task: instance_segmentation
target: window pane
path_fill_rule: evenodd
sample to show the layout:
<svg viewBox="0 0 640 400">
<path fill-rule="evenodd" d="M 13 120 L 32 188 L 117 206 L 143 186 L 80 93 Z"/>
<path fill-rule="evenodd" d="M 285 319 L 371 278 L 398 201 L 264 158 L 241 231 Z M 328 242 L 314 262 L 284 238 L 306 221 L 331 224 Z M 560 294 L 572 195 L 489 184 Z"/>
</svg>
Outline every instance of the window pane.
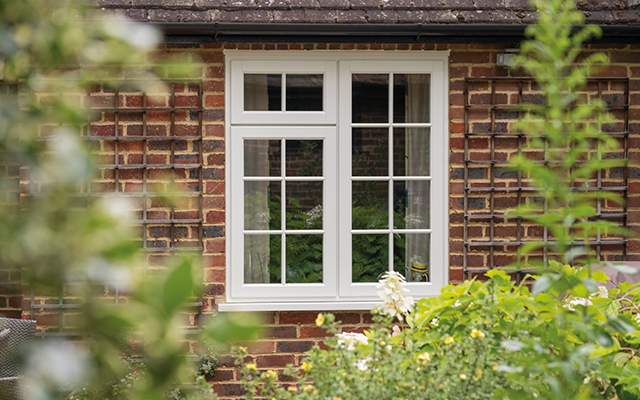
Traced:
<svg viewBox="0 0 640 400">
<path fill-rule="evenodd" d="M 322 176 L 323 172 L 323 140 L 286 140 L 286 176 Z"/>
<path fill-rule="evenodd" d="M 429 176 L 430 172 L 430 128 L 395 128 L 394 133 L 393 145 L 394 159 L 393 172 L 394 176 Z"/>
<path fill-rule="evenodd" d="M 286 111 L 323 111 L 323 74 L 286 74 Z"/>
<path fill-rule="evenodd" d="M 377 282 L 382 274 L 388 270 L 389 258 L 389 234 L 353 234 L 352 239 L 352 282 Z"/>
<path fill-rule="evenodd" d="M 282 106 L 281 99 L 282 78 L 280 74 L 244 74 L 244 111 L 281 111 Z"/>
<path fill-rule="evenodd" d="M 402 274 L 408 282 L 430 282 L 429 258 L 430 234 L 394 234 L 394 270 Z"/>
<path fill-rule="evenodd" d="M 388 153 L 389 149 L 388 138 L 389 136 L 387 128 L 354 128 L 352 131 L 352 176 L 388 176 Z"/>
<path fill-rule="evenodd" d="M 388 74 L 352 74 L 352 123 L 378 123 L 389 122 L 388 110 L 389 104 L 389 78 Z"/>
<path fill-rule="evenodd" d="M 430 75 L 426 74 L 394 74 L 394 123 L 426 123 L 430 122 Z"/>
<path fill-rule="evenodd" d="M 244 216 L 245 220 L 244 225 L 244 230 L 279 230 L 281 225 L 280 217 L 281 191 L 281 182 L 252 182 L 244 182 L 245 195 L 244 196 Z"/>
<path fill-rule="evenodd" d="M 352 199 L 353 203 L 352 216 L 352 229 L 384 229 L 388 228 L 388 191 L 389 185 L 387 181 L 361 181 L 352 183 Z"/>
<path fill-rule="evenodd" d="M 286 236 L 286 283 L 322 283 L 323 279 L 322 267 L 323 243 L 323 235 L 300 235 L 290 234 Z"/>
<path fill-rule="evenodd" d="M 430 216 L 429 211 L 430 189 L 430 181 L 396 181 L 394 184 L 394 226 L 398 229 L 428 229 Z"/>
<path fill-rule="evenodd" d="M 248 177 L 257 176 L 281 176 L 281 140 L 244 140 L 244 176 Z"/>
<path fill-rule="evenodd" d="M 244 283 L 281 283 L 281 235 L 244 235 Z"/>
<path fill-rule="evenodd" d="M 322 207 L 323 183 L 319 182 L 289 181 L 286 184 L 286 229 L 322 229 L 323 223 L 322 215 L 323 211 Z"/>
</svg>

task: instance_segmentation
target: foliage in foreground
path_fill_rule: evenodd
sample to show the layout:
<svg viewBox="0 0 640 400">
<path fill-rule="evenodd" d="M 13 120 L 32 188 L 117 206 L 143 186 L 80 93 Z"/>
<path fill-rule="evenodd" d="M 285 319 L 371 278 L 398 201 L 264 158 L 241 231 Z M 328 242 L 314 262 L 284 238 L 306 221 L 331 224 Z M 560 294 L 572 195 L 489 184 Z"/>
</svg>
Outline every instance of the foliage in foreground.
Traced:
<svg viewBox="0 0 640 400">
<path fill-rule="evenodd" d="M 154 73 L 161 73 L 163 79 L 188 78 L 191 68 L 185 64 L 155 61 L 152 67 L 148 62 L 160 39 L 160 34 L 149 26 L 111 17 L 104 12 L 96 15 L 84 0 L 0 0 L 0 54 L 3 84 L 0 90 L 0 253 L 0 270 L 19 277 L 40 296 L 56 298 L 62 291 L 81 306 L 71 319 L 65 314 L 65 325 L 87 339 L 84 346 L 72 346 L 50 340 L 34 345 L 29 354 L 20 355 L 26 360 L 25 387 L 28 400 L 59 398 L 59 389 L 79 387 L 91 391 L 107 382 L 126 380 L 131 368 L 119 358 L 129 347 L 127 337 L 143 338 L 144 342 L 137 355 L 145 359 L 145 378 L 120 394 L 121 398 L 159 400 L 176 380 L 183 382 L 190 369 L 186 355 L 184 305 L 198 296 L 201 281 L 197 263 L 188 258 L 172 260 L 165 271 L 143 274 L 140 259 L 130 226 L 129 204 L 114 196 L 104 199 L 88 199 L 82 191 L 91 183 L 95 173 L 91 155 L 82 133 L 92 116 L 85 107 L 86 92 L 102 85 L 108 88 L 124 86 L 130 89 L 166 91 L 164 81 Z M 229 328 L 250 337 L 256 329 L 241 320 L 234 325 L 216 321 L 205 329 L 209 339 L 230 338 Z M 123 306 L 113 306 L 113 294 L 118 286 Z M 27 179 L 32 180 L 33 195 L 18 184 Z"/>
</svg>

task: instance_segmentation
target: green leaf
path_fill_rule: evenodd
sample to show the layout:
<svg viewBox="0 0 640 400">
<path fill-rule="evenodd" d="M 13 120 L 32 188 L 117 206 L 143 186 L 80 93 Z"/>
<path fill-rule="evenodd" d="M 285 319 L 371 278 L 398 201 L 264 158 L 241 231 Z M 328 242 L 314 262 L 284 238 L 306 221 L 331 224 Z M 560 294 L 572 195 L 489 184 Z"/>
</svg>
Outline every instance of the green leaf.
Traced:
<svg viewBox="0 0 640 400">
<path fill-rule="evenodd" d="M 190 260 L 184 259 L 166 276 L 162 294 L 162 301 L 164 310 L 166 315 L 170 316 L 185 303 L 192 294 L 194 289 L 194 279 L 192 271 L 192 266 Z"/>
<path fill-rule="evenodd" d="M 552 286 L 553 282 L 551 278 L 548 274 L 547 274 L 540 276 L 533 285 L 532 290 L 532 294 L 535 296 L 546 291 Z"/>
</svg>

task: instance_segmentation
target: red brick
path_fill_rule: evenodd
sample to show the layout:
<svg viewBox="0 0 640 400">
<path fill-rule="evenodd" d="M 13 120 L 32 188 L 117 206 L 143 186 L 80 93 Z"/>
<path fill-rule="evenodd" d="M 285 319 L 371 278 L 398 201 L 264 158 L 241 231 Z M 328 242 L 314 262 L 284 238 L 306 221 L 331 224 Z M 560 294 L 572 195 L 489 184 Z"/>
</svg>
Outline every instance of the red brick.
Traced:
<svg viewBox="0 0 640 400">
<path fill-rule="evenodd" d="M 216 267 L 221 268 L 225 267 L 225 256 L 223 255 L 207 255 L 203 256 L 204 260 L 203 259 L 205 267 Z"/>
<path fill-rule="evenodd" d="M 206 272 L 206 278 L 205 278 L 207 282 L 219 282 L 224 283 L 225 281 L 225 270 L 223 269 L 208 269 Z"/>
<path fill-rule="evenodd" d="M 224 96 L 220 95 L 211 95 L 205 97 L 205 106 L 208 107 L 224 107 Z"/>
<path fill-rule="evenodd" d="M 450 57 L 450 61 L 452 64 L 461 63 L 489 63 L 489 52 L 451 52 Z"/>
<path fill-rule="evenodd" d="M 303 338 L 323 338 L 327 336 L 327 334 L 326 330 L 315 326 L 303 326 L 300 330 L 300 337 Z"/>
<path fill-rule="evenodd" d="M 219 52 L 210 52 L 206 53 L 201 53 L 199 54 L 203 62 L 208 63 L 220 63 L 224 62 L 224 58 L 223 53 Z"/>
<path fill-rule="evenodd" d="M 469 67 L 465 66 L 453 67 L 452 65 L 449 70 L 449 74 L 451 79 L 456 78 L 461 78 L 469 76 Z"/>
<path fill-rule="evenodd" d="M 313 341 L 281 341 L 276 343 L 276 351 L 279 353 L 300 353 L 308 351 L 313 347 L 314 343 Z"/>
<path fill-rule="evenodd" d="M 225 131 L 224 125 L 206 125 L 205 128 L 205 136 L 207 136 L 224 137 Z"/>
<path fill-rule="evenodd" d="M 280 314 L 280 318 L 279 320 L 280 324 L 315 324 L 315 320 L 318 313 L 312 312 L 284 312 Z"/>
<path fill-rule="evenodd" d="M 203 198 L 203 208 L 212 209 L 224 209 L 225 205 L 225 198 L 222 196 L 207 196 Z"/>
<path fill-rule="evenodd" d="M 208 253 L 224 253 L 226 249 L 225 245 L 225 241 L 220 239 L 216 239 L 214 240 L 205 240 L 205 251 Z"/>
<path fill-rule="evenodd" d="M 279 367 L 283 368 L 287 366 L 287 364 L 292 364 L 296 361 L 293 355 L 269 355 L 267 356 L 258 356 L 255 358 L 256 364 L 259 368 L 270 368 Z"/>
<path fill-rule="evenodd" d="M 462 281 L 463 279 L 463 270 L 461 269 L 450 269 L 449 272 L 449 280 L 452 281 Z"/>
<path fill-rule="evenodd" d="M 264 337 L 269 338 L 297 338 L 297 330 L 295 326 L 276 326 L 268 329 L 265 333 Z"/>
<path fill-rule="evenodd" d="M 203 91 L 208 92 L 223 92 L 225 88 L 225 82 L 223 81 L 217 80 L 219 81 L 207 81 L 203 82 Z"/>
<path fill-rule="evenodd" d="M 205 223 L 221 223 L 225 222 L 225 212 L 223 211 L 210 211 L 206 213 Z"/>
</svg>

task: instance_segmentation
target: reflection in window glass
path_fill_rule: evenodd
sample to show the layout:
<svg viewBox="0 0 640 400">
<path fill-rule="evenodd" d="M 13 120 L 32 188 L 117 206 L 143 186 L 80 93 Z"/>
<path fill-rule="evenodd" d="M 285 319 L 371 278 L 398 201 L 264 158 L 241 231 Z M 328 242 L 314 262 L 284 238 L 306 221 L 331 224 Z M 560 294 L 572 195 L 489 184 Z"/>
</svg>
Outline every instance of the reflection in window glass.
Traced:
<svg viewBox="0 0 640 400">
<path fill-rule="evenodd" d="M 394 235 L 394 270 L 405 276 L 408 282 L 430 282 L 429 257 L 430 235 L 419 233 L 417 234 L 411 233 L 409 234 L 398 234 Z"/>
<path fill-rule="evenodd" d="M 323 74 L 286 74 L 286 111 L 323 111 Z"/>
<path fill-rule="evenodd" d="M 306 230 L 311 229 L 322 229 L 323 223 L 322 216 L 323 212 L 322 203 L 322 188 L 323 182 L 319 181 L 288 181 L 286 184 L 286 197 L 287 201 L 286 208 L 286 228 L 291 230 L 302 229 Z"/>
<path fill-rule="evenodd" d="M 323 172 L 323 140 L 286 140 L 286 176 L 322 176 Z"/>
<path fill-rule="evenodd" d="M 352 237 L 352 282 L 377 282 L 382 274 L 388 271 L 389 257 L 389 234 L 354 234 Z"/>
<path fill-rule="evenodd" d="M 244 235 L 244 283 L 281 283 L 281 235 Z"/>
<path fill-rule="evenodd" d="M 314 234 L 310 235 L 306 234 L 288 234 L 286 238 L 286 283 L 323 283 L 323 269 L 322 265 L 323 259 L 323 234 Z"/>
<path fill-rule="evenodd" d="M 381 123 L 388 122 L 389 96 L 389 74 L 352 74 L 352 123 Z"/>
<path fill-rule="evenodd" d="M 252 181 L 246 181 L 244 184 L 244 230 L 279 230 L 281 223 L 280 213 L 281 207 L 281 182 Z"/>
<path fill-rule="evenodd" d="M 282 96 L 281 92 L 282 84 L 282 76 L 279 74 L 244 74 L 244 111 L 282 111 Z"/>
<path fill-rule="evenodd" d="M 352 200 L 353 204 L 352 213 L 352 229 L 387 229 L 389 224 L 388 218 L 389 198 L 388 200 L 389 184 L 385 181 L 357 181 L 352 183 Z"/>
<path fill-rule="evenodd" d="M 388 159 L 389 145 L 388 140 L 389 136 L 387 128 L 352 128 L 352 176 L 388 176 Z"/>
<path fill-rule="evenodd" d="M 394 100 L 393 111 L 395 123 L 426 123 L 430 122 L 430 117 L 429 113 L 430 105 L 430 75 L 426 74 L 394 74 Z"/>
<path fill-rule="evenodd" d="M 397 229 L 428 229 L 430 224 L 429 217 L 430 185 L 430 181 L 394 181 L 394 227 Z"/>
<path fill-rule="evenodd" d="M 393 176 L 430 176 L 430 128 L 395 128 L 393 134 L 394 150 Z"/>
<path fill-rule="evenodd" d="M 281 176 L 281 140 L 244 140 L 244 176 L 249 177 Z"/>
</svg>

